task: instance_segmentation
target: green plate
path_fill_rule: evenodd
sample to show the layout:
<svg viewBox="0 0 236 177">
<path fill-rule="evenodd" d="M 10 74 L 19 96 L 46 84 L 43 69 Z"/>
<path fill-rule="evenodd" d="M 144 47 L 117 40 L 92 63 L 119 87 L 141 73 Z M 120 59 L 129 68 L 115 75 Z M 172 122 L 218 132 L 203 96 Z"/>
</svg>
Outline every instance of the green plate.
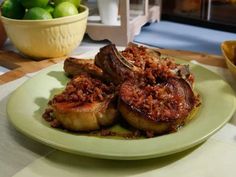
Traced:
<svg viewBox="0 0 236 177">
<path fill-rule="evenodd" d="M 202 105 L 194 119 L 177 132 L 149 139 L 138 139 L 134 140 L 114 139 L 95 137 L 71 133 L 50 127 L 47 122 L 42 119 L 42 114 L 47 105 L 48 99 L 59 90 L 64 87 L 68 80 L 64 73 L 62 64 L 57 64 L 41 71 L 41 72 L 31 79 L 27 81 L 12 94 L 7 105 L 7 110 L 8 116 L 13 125 L 20 131 L 26 135 L 36 140 L 60 150 L 72 153 L 94 157 L 109 159 L 119 159 L 126 160 L 145 159 L 163 156 L 182 151 L 192 147 L 202 142 L 208 138 L 219 129 L 230 119 L 234 112 L 236 107 L 236 99 L 233 91 L 230 86 L 217 75 L 201 66 L 190 64 L 191 70 L 196 76 L 195 90 L 201 95 L 202 101 Z"/>
</svg>

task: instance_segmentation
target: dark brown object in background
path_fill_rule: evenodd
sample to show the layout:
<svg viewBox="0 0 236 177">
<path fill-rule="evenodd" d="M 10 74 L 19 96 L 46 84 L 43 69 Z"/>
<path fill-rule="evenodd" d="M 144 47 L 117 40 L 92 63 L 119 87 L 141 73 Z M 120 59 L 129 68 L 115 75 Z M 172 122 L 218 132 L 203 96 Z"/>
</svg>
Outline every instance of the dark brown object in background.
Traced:
<svg viewBox="0 0 236 177">
<path fill-rule="evenodd" d="M 7 36 L 4 28 L 0 19 L 0 47 L 1 49 L 4 44 L 7 38 Z"/>
<path fill-rule="evenodd" d="M 182 1 L 177 1 L 176 4 L 175 8 L 177 8 L 174 10 L 178 11 L 185 12 L 195 12 L 200 10 L 201 6 L 201 0 L 180 0 Z"/>
<path fill-rule="evenodd" d="M 213 0 L 211 4 L 210 15 L 210 19 L 208 20 L 216 22 L 227 23 L 236 25 L 236 20 L 235 16 L 236 8 L 236 1 L 234 0 L 220 0 L 222 1 L 217 0 Z"/>
<path fill-rule="evenodd" d="M 174 21 L 187 24 L 199 26 L 231 32 L 235 32 L 236 28 L 236 20 L 235 16 L 236 8 L 236 0 L 210 0 L 212 1 L 206 0 L 180 0 L 182 1 L 174 0 L 163 0 L 162 3 L 162 20 Z"/>
</svg>

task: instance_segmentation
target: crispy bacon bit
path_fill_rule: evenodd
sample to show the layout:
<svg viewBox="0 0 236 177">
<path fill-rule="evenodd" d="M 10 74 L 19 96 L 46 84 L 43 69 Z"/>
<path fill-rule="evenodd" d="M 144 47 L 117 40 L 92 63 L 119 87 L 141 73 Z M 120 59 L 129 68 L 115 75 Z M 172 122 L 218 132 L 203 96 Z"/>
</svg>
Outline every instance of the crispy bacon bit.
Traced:
<svg viewBox="0 0 236 177">
<path fill-rule="evenodd" d="M 53 120 L 54 119 L 52 113 L 53 115 L 53 109 L 49 108 L 47 108 L 43 114 L 42 116 L 45 120 L 49 122 Z"/>
<path fill-rule="evenodd" d="M 108 98 L 114 91 L 115 87 L 111 84 L 107 85 L 100 81 L 101 80 L 91 78 L 90 76 L 84 75 L 80 75 L 78 76 L 73 79 L 67 84 L 66 88 L 61 94 L 54 96 L 53 100 L 49 104 L 64 102 L 76 102 L 77 106 L 84 105 L 82 104 L 95 102 L 101 102 Z"/>
<path fill-rule="evenodd" d="M 167 57 L 165 58 L 161 58 L 154 55 L 150 52 L 149 52 L 147 48 L 142 46 L 141 46 L 132 45 L 128 47 L 123 51 L 121 53 L 124 57 L 134 65 L 142 69 L 143 71 L 143 78 L 144 78 L 149 82 L 154 83 L 158 83 L 157 79 L 180 78 L 182 78 L 186 80 L 190 83 L 192 84 L 193 82 L 194 77 L 193 76 L 190 72 L 188 66 L 184 65 L 177 64 L 173 59 Z"/>
<path fill-rule="evenodd" d="M 190 91 L 186 90 L 192 88 L 186 88 L 185 84 L 178 80 L 170 80 L 159 84 L 151 85 L 146 85 L 146 83 L 136 83 L 131 81 L 127 81 L 122 84 L 120 91 L 120 98 L 129 105 L 130 105 L 137 110 L 143 115 L 156 122 L 163 121 L 172 121 L 178 119 L 182 117 L 186 117 L 193 107 L 195 103 L 194 94 Z"/>
<path fill-rule="evenodd" d="M 147 52 L 145 47 L 141 46 L 140 47 L 132 45 L 132 46 L 127 47 L 124 51 L 121 52 L 122 55 L 133 64 L 138 67 L 142 69 L 143 70 L 145 69 L 147 64 L 150 63 L 154 63 L 152 62 L 156 60 L 156 58 L 154 58 L 150 55 Z"/>
</svg>

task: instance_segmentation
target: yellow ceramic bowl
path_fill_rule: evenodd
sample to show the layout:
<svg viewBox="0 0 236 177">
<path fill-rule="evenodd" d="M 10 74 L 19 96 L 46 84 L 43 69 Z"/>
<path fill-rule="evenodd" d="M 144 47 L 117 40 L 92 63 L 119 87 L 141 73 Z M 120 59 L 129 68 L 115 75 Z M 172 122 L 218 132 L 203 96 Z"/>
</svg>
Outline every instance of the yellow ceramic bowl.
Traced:
<svg viewBox="0 0 236 177">
<path fill-rule="evenodd" d="M 236 57 L 236 40 L 231 40 L 233 41 L 226 41 L 221 44 L 221 49 L 223 54 L 225 58 L 226 63 L 228 68 L 234 77 L 236 78 L 236 66 L 233 62 L 233 61 Z"/>
<path fill-rule="evenodd" d="M 2 21 L 7 34 L 10 39 L 17 49 L 24 54 L 31 57 L 38 59 L 47 58 L 51 58 L 64 56 L 70 54 L 80 43 L 84 35 L 87 26 L 88 8 L 81 5 L 81 8 L 83 11 L 76 15 L 59 18 L 48 20 L 17 20 L 8 18 L 1 16 Z"/>
</svg>

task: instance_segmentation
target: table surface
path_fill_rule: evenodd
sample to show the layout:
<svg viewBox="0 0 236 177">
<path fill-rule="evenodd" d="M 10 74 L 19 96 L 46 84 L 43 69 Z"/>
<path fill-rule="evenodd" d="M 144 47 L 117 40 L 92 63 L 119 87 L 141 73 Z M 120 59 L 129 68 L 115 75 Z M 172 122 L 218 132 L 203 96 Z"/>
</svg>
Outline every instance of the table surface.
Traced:
<svg viewBox="0 0 236 177">
<path fill-rule="evenodd" d="M 33 162 L 40 157 L 44 156 L 53 151 L 53 149 L 47 146 L 41 144 L 30 139 L 15 131 L 15 129 L 9 123 L 6 118 L 5 106 L 9 95 L 12 91 L 26 80 L 33 76 L 28 74 L 39 70 L 50 65 L 63 61 L 64 57 L 60 58 L 38 61 L 31 60 L 22 56 L 18 54 L 14 47 L 8 42 L 3 50 L 0 51 L 0 65 L 7 66 L 12 70 L 0 76 L 0 97 L 0 129 L 2 133 L 0 137 L 0 176 L 8 177 L 13 175 L 20 170 Z M 222 56 L 199 53 L 188 51 L 173 50 L 163 49 L 159 49 L 162 54 L 183 58 L 187 60 L 195 60 L 200 63 L 207 64 L 213 66 L 217 66 L 222 68 L 226 68 L 224 60 Z M 77 54 L 81 54 L 94 49 L 98 50 L 101 47 L 107 43 L 90 43 L 84 42 L 74 51 L 73 55 Z M 5 51 L 9 49 L 13 51 Z M 9 82 L 14 80 L 14 82 Z"/>
</svg>

